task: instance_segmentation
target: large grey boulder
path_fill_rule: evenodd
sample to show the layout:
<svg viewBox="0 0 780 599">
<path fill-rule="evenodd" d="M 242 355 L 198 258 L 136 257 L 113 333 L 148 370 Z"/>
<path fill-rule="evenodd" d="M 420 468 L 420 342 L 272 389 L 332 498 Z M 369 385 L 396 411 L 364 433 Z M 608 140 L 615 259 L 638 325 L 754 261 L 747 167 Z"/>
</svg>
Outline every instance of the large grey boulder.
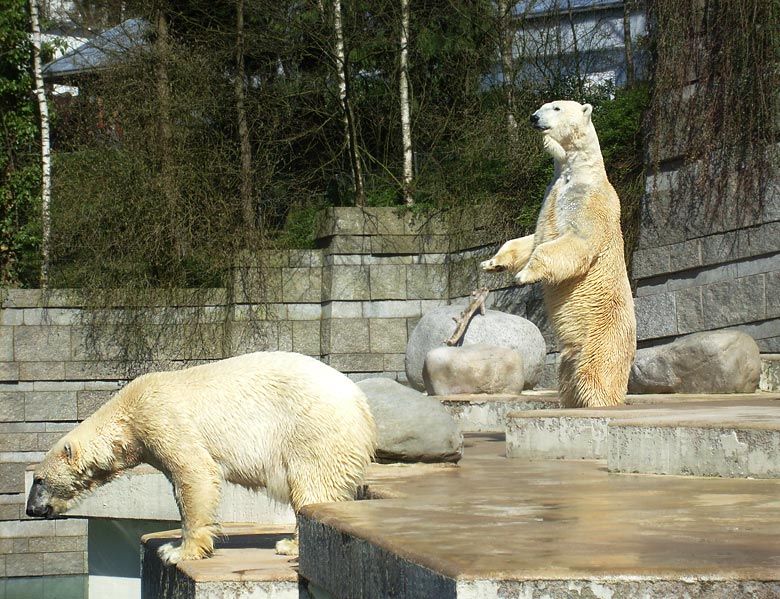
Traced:
<svg viewBox="0 0 780 599">
<path fill-rule="evenodd" d="M 692 334 L 681 338 L 671 343 L 638 350 L 630 375 L 628 389 L 629 393 L 730 393 L 753 392 L 758 388 L 761 365 L 759 349 L 752 337 L 739 331 L 716 331 Z"/>
<path fill-rule="evenodd" d="M 518 350 L 522 356 L 524 368 L 524 387 L 528 389 L 533 388 L 540 379 L 543 371 L 546 352 L 546 345 L 543 337 L 536 325 L 524 318 L 498 311 L 486 310 L 485 315 L 475 314 L 470 323 L 462 340 L 462 346 L 478 344 L 489 344 L 495 346 L 506 347 Z M 460 316 L 463 306 L 442 306 L 426 313 L 420 320 L 412 332 L 407 344 L 406 355 L 406 374 L 411 386 L 419 390 L 424 390 L 423 369 L 426 356 L 434 348 L 444 346 L 444 341 L 452 335 L 455 329 L 453 318 Z"/>
<path fill-rule="evenodd" d="M 520 394 L 524 386 L 523 361 L 521 353 L 515 349 L 484 344 L 475 344 L 458 347 L 443 346 L 432 349 L 427 355 L 424 362 L 423 375 L 426 391 L 430 395 L 481 394 Z"/>
<path fill-rule="evenodd" d="M 458 462 L 463 455 L 463 436 L 457 422 L 438 401 L 393 380 L 385 378 L 370 378 L 357 383 L 366 395 L 377 426 L 378 445 L 377 450 L 377 462 Z"/>
</svg>

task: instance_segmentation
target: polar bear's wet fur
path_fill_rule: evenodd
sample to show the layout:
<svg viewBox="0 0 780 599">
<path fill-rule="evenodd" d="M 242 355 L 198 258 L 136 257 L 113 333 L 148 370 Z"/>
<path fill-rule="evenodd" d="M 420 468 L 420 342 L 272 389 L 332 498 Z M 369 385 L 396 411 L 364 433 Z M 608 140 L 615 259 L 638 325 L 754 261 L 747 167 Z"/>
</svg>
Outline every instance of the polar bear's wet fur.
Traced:
<svg viewBox="0 0 780 599">
<path fill-rule="evenodd" d="M 565 407 L 591 407 L 623 404 L 630 370 L 636 351 L 636 323 L 632 296 L 624 258 L 624 247 L 620 224 L 620 205 L 618 197 L 607 177 L 597 135 L 591 120 L 592 106 L 570 101 L 555 101 L 544 105 L 531 116 L 531 124 L 544 135 L 544 145 L 555 161 L 555 173 L 546 193 L 534 234 L 505 243 L 493 257 L 480 265 L 487 271 L 512 270 L 519 285 L 542 281 L 546 308 L 560 344 L 559 391 Z"/>
<path fill-rule="evenodd" d="M 144 461 L 162 471 L 172 482 L 182 521 L 182 542 L 162 546 L 158 552 L 166 564 L 211 555 L 218 526 L 215 521 L 222 480 L 254 489 L 265 488 L 272 499 L 290 503 L 296 513 L 306 504 L 353 499 L 375 450 L 375 425 L 363 392 L 346 376 L 311 357 L 285 352 L 259 352 L 177 371 L 146 374 L 130 382 L 100 409 L 57 442 L 36 469 L 27 507 L 27 515 L 53 517 L 73 507 L 87 492 Z M 277 553 L 297 554 L 297 539 L 286 539 L 277 543 Z"/>
</svg>

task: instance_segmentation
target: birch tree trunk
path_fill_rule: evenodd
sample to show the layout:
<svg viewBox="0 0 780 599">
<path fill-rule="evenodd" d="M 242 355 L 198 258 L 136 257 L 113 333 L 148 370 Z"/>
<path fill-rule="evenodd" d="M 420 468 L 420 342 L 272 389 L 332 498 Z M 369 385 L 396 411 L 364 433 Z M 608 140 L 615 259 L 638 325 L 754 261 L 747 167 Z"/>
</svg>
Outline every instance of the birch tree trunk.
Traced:
<svg viewBox="0 0 780 599">
<path fill-rule="evenodd" d="M 497 0 L 497 6 L 499 22 L 499 48 L 501 59 L 503 85 L 506 103 L 506 125 L 509 138 L 513 142 L 517 140 L 517 124 L 514 113 L 515 105 L 515 73 L 513 51 L 513 25 L 511 19 L 511 5 L 508 0 Z"/>
<path fill-rule="evenodd" d="M 624 37 L 625 67 L 626 67 L 626 86 L 630 88 L 635 84 L 635 79 L 634 56 L 631 35 L 631 14 L 632 4 L 631 0 L 625 0 L 624 5 L 623 23 Z"/>
<path fill-rule="evenodd" d="M 338 79 L 339 101 L 343 119 L 345 139 L 354 181 L 355 201 L 358 206 L 363 206 L 365 202 L 365 195 L 363 177 L 357 138 L 357 129 L 348 90 L 348 69 L 344 41 L 342 19 L 341 0 L 333 0 L 333 9 L 336 63 L 336 70 Z"/>
<path fill-rule="evenodd" d="M 240 158 L 240 197 L 242 217 L 245 229 L 249 231 L 255 228 L 255 220 L 253 200 L 252 167 L 252 158 L 246 106 L 244 43 L 244 0 L 237 0 L 236 7 L 236 36 L 235 40 L 236 64 L 234 91 L 236 105 Z"/>
<path fill-rule="evenodd" d="M 51 189 L 51 161 L 49 115 L 42 74 L 41 59 L 41 34 L 39 21 L 37 0 L 29 0 L 33 55 L 33 66 L 35 85 L 35 94 L 37 99 L 40 119 L 41 151 L 41 222 L 42 226 L 40 283 L 41 289 L 46 289 L 48 285 L 48 279 L 50 259 L 51 220 L 50 213 Z"/>
<path fill-rule="evenodd" d="M 401 0 L 400 56 L 400 69 L 399 86 L 401 109 L 402 144 L 403 150 L 403 169 L 402 180 L 404 201 L 406 205 L 413 205 L 414 201 L 412 189 L 413 171 L 413 159 L 410 114 L 410 100 L 408 76 L 408 41 L 410 22 L 410 0 Z"/>
</svg>

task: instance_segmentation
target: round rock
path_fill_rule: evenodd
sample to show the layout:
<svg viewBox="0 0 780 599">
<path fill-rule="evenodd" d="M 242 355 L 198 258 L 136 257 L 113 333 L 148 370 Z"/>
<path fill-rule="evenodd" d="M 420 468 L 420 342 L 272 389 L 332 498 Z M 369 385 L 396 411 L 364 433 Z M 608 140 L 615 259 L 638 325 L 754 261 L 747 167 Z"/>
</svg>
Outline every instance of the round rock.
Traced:
<svg viewBox="0 0 780 599">
<path fill-rule="evenodd" d="M 486 310 L 485 315 L 475 314 L 471 320 L 462 341 L 462 346 L 484 344 L 515 349 L 521 354 L 524 368 L 524 388 L 528 389 L 533 388 L 542 376 L 546 352 L 546 345 L 543 337 L 536 325 L 524 318 L 498 311 Z M 407 344 L 405 369 L 410 385 L 419 390 L 424 390 L 423 370 L 425 358 L 432 349 L 445 346 L 444 341 L 452 335 L 455 329 L 453 318 L 458 318 L 464 306 L 442 306 L 426 313 L 420 320 L 412 332 Z"/>
<path fill-rule="evenodd" d="M 429 395 L 483 394 L 520 394 L 524 387 L 523 364 L 522 354 L 515 349 L 484 344 L 475 344 L 458 347 L 443 346 L 432 349 L 427 355 L 424 362 L 423 375 L 426 390 Z"/>
<path fill-rule="evenodd" d="M 457 422 L 438 401 L 388 378 L 370 378 L 357 383 L 366 395 L 377 426 L 377 462 L 458 462 L 463 455 L 463 436 Z"/>
<path fill-rule="evenodd" d="M 638 350 L 630 375 L 628 393 L 753 393 L 758 387 L 761 365 L 759 348 L 751 336 L 738 331 L 714 331 L 689 335 L 669 343 Z"/>
</svg>

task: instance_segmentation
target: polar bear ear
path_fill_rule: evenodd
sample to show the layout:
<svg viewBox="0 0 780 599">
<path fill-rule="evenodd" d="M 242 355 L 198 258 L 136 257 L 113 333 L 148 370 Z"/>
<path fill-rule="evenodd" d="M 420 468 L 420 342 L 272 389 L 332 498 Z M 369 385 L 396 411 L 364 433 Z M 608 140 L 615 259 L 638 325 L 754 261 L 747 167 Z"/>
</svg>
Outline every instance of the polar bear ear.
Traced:
<svg viewBox="0 0 780 599">
<path fill-rule="evenodd" d="M 78 446 L 70 441 L 66 441 L 63 447 L 63 453 L 66 458 L 69 462 L 73 462 L 78 456 Z"/>
<path fill-rule="evenodd" d="M 586 104 L 584 105 L 583 106 L 583 113 L 586 119 L 590 120 L 593 108 L 591 104 Z"/>
</svg>

